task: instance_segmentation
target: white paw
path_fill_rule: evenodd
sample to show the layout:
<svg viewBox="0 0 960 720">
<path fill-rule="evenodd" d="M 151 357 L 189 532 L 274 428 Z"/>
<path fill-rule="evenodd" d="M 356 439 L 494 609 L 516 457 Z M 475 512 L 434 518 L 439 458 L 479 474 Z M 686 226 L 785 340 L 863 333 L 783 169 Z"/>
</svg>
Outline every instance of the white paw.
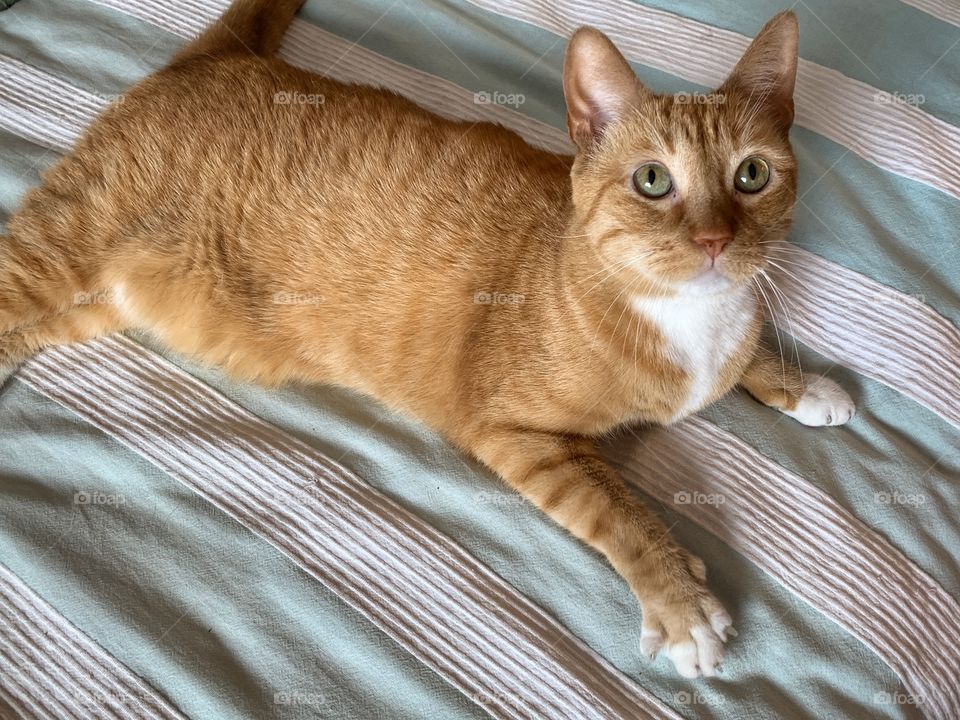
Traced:
<svg viewBox="0 0 960 720">
<path fill-rule="evenodd" d="M 724 644 L 729 636 L 736 635 L 730 616 L 715 597 L 703 587 L 701 577 L 689 577 L 672 590 L 681 590 L 676 595 L 672 592 L 660 599 L 652 599 L 643 605 L 643 623 L 640 642 L 641 650 L 646 657 L 654 659 L 661 650 L 672 661 L 677 672 L 685 678 L 710 677 L 719 672 L 724 654 Z"/>
<path fill-rule="evenodd" d="M 819 426 L 842 425 L 848 422 L 855 414 L 855 406 L 851 398 L 837 383 L 823 376 L 808 376 L 805 391 L 794 410 L 782 410 L 783 413 L 808 426 Z"/>
<path fill-rule="evenodd" d="M 685 629 L 675 626 L 670 640 L 665 640 L 662 630 L 650 628 L 648 623 L 644 624 L 641 636 L 641 650 L 645 656 L 651 659 L 655 658 L 661 650 L 670 659 L 678 673 L 684 678 L 711 677 L 719 672 L 724 655 L 724 643 L 729 635 L 735 634 L 730 617 L 724 610 L 715 611 L 706 621 Z"/>
<path fill-rule="evenodd" d="M 0 366 L 0 388 L 2 388 L 6 382 L 16 371 L 17 367 Z"/>
</svg>

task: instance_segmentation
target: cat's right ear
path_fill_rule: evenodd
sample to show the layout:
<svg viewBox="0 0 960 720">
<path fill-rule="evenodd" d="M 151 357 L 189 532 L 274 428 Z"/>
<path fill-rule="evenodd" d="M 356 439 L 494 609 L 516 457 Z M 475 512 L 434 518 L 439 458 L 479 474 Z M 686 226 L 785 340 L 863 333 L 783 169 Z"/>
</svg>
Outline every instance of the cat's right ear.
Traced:
<svg viewBox="0 0 960 720">
<path fill-rule="evenodd" d="M 593 27 L 581 27 L 573 35 L 568 45 L 564 61 L 563 84 L 567 107 L 568 131 L 573 142 L 582 150 L 588 150 L 602 137 L 604 130 L 630 109 L 638 105 L 646 91 L 625 59 L 606 35 Z"/>
</svg>

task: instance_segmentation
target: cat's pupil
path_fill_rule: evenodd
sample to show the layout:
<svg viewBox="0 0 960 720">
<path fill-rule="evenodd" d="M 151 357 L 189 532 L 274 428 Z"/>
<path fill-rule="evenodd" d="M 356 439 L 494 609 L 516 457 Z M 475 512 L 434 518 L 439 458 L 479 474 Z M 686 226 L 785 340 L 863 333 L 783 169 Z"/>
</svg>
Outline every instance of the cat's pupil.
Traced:
<svg viewBox="0 0 960 720">
<path fill-rule="evenodd" d="M 751 162 L 748 167 L 748 173 L 751 179 L 751 180 L 755 180 L 757 176 L 757 169 L 756 164 Z"/>
<path fill-rule="evenodd" d="M 656 178 L 656 171 L 652 168 L 648 170 L 647 184 L 652 186 L 655 182 Z"/>
</svg>

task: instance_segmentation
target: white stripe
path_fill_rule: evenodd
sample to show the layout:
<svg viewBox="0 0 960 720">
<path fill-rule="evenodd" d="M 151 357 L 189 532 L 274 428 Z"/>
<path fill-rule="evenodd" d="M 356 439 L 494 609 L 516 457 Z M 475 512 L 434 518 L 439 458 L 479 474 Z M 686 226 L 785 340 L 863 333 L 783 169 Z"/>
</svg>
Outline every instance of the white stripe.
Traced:
<svg viewBox="0 0 960 720">
<path fill-rule="evenodd" d="M 792 249 L 785 261 L 782 255 L 774 262 L 785 262 L 781 270 L 771 270 L 770 275 L 786 299 L 782 302 L 768 290 L 769 308 L 779 328 L 789 332 L 823 355 L 840 360 L 845 366 L 894 388 L 930 409 L 955 426 L 960 427 L 960 330 L 920 301 L 810 253 L 800 255 Z M 795 254 L 803 259 L 799 263 L 790 258 Z"/>
<path fill-rule="evenodd" d="M 705 528 L 865 643 L 899 675 L 912 695 L 923 700 L 919 707 L 930 719 L 955 720 L 960 716 L 960 605 L 924 572 L 830 497 L 803 479 L 766 458 L 744 442 L 704 420 L 696 418 L 668 429 L 650 429 L 635 441 L 620 442 L 607 448 L 611 461 L 638 487 Z"/>
<path fill-rule="evenodd" d="M 25 718 L 77 719 L 104 718 L 123 720 L 135 718 L 184 718 L 173 706 L 60 614 L 4 565 L 0 563 L 0 658 L 0 698 Z"/>
<path fill-rule="evenodd" d="M 960 198 L 960 130 L 914 106 L 902 103 L 878 102 L 880 90 L 837 71 L 800 58 L 795 96 L 796 123 L 840 144 L 882 168 L 927 184 Z M 719 86 L 752 40 L 743 35 L 638 4 L 632 0 L 469 0 L 472 4 L 499 15 L 528 22 L 566 37 L 582 24 L 591 24 L 605 31 L 629 59 L 708 87 Z"/>
<path fill-rule="evenodd" d="M 915 7 L 937 18 L 954 25 L 960 26 L 960 7 L 955 0 L 901 0 L 901 2 Z"/>
<path fill-rule="evenodd" d="M 928 408 L 960 428 L 960 411 L 953 399 L 960 396 L 960 334 L 953 325 L 925 304 L 848 269 L 799 248 L 793 248 L 788 271 L 773 273 L 777 286 L 785 289 L 790 321 L 778 315 L 779 324 L 816 351 L 885 384 Z M 447 116 L 480 120 L 492 119 L 514 129 L 531 142 L 561 153 L 566 145 L 566 135 L 559 130 L 498 106 L 474 104 L 472 94 L 452 84 L 369 53 L 348 52 L 349 44 L 306 23 L 298 23 L 288 35 L 284 52 L 290 61 L 312 69 L 334 68 L 330 75 L 345 81 L 376 82 L 397 89 L 420 103 Z M 38 135 L 41 143 L 59 150 L 75 136 L 74 128 L 89 124 L 105 101 L 90 94 L 81 94 L 79 107 L 72 106 L 75 90 L 63 82 L 0 54 L 0 67 L 10 67 L 0 86 L 0 122 L 5 118 L 9 130 L 22 136 Z M 36 103 L 14 105 L 9 97 L 37 97 Z M 71 122 L 60 127 L 55 118 L 71 118 Z M 885 362 L 873 363 L 872 355 L 884 355 Z M 790 278 L 791 273 L 804 281 L 799 284 Z"/>
<path fill-rule="evenodd" d="M 62 152 L 68 151 L 78 137 L 106 105 L 106 99 L 72 86 L 54 76 L 41 72 L 14 58 L 0 54 L 5 70 L 0 76 L 0 126 L 27 139 Z M 70 98 L 66 104 L 64 98 Z"/>
<path fill-rule="evenodd" d="M 358 47 L 309 23 L 296 21 L 286 36 L 279 55 L 290 63 L 342 82 L 386 87 L 402 94 L 443 117 L 499 123 L 515 131 L 532 144 L 562 155 L 572 155 L 574 149 L 566 133 L 559 132 L 552 126 L 539 122 L 501 105 L 475 103 L 472 93 L 449 81 L 420 71 Z"/>
<path fill-rule="evenodd" d="M 367 485 L 343 467 L 251 415 L 164 360 L 119 336 L 85 346 L 58 348 L 41 354 L 22 369 L 19 377 L 150 460 L 277 547 L 469 697 L 497 718 L 555 718 L 678 717 L 651 695 L 634 684 L 451 541 Z"/>
</svg>

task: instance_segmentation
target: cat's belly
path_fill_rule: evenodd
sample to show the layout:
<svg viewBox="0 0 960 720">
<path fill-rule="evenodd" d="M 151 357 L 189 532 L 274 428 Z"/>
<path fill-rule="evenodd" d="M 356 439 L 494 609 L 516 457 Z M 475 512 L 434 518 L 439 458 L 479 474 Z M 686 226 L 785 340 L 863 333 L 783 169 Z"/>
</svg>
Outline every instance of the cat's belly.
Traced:
<svg viewBox="0 0 960 720">
<path fill-rule="evenodd" d="M 662 355 L 685 373 L 687 380 L 677 392 L 671 422 L 675 422 L 697 411 L 724 394 L 736 384 L 752 350 L 757 320 L 756 298 L 748 285 L 729 292 L 708 296 L 682 296 L 664 299 L 638 298 L 633 299 L 633 309 L 655 326 L 663 336 Z"/>
</svg>

